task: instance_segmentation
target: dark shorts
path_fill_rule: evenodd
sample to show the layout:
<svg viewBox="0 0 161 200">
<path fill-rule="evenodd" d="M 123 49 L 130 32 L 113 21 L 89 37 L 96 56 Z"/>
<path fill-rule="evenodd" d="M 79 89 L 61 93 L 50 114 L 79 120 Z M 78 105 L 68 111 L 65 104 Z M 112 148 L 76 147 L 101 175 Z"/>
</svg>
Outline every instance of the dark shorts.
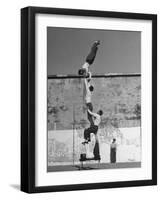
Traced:
<svg viewBox="0 0 161 200">
<path fill-rule="evenodd" d="M 96 44 L 97 43 L 94 43 L 91 49 L 89 54 L 88 55 L 86 59 L 86 62 L 90 65 L 93 63 L 96 56 L 96 55 L 98 48 Z"/>
<path fill-rule="evenodd" d="M 93 111 L 93 106 L 91 102 L 87 103 L 86 102 L 87 109 L 90 109 L 88 110 Z"/>
<path fill-rule="evenodd" d="M 98 126 L 96 125 L 94 125 L 89 128 L 90 129 L 90 133 L 92 133 L 97 134 L 98 130 Z M 89 131 L 89 130 L 88 129 L 88 131 Z"/>
<path fill-rule="evenodd" d="M 98 126 L 94 125 L 93 125 L 88 128 L 84 130 L 84 139 L 88 140 L 89 142 L 90 140 L 90 134 L 93 133 L 96 135 L 98 130 Z"/>
</svg>

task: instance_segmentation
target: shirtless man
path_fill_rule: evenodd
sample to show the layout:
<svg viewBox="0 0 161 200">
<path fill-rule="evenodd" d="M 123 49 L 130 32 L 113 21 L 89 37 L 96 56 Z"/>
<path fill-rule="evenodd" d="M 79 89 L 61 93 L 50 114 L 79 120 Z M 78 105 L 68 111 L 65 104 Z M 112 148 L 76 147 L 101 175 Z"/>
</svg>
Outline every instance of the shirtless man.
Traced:
<svg viewBox="0 0 161 200">
<path fill-rule="evenodd" d="M 91 99 L 92 97 L 92 92 L 94 91 L 94 87 L 90 84 L 91 74 L 90 72 L 90 79 L 88 78 L 89 79 L 85 78 L 84 80 L 85 90 L 85 102 L 88 110 L 89 109 L 91 111 L 93 111 L 93 107 Z M 91 114 L 87 111 L 87 117 L 90 123 L 90 126 L 94 125 L 93 118 Z"/>
<path fill-rule="evenodd" d="M 90 52 L 87 57 L 86 60 L 86 61 L 82 67 L 83 68 L 79 69 L 78 74 L 82 76 L 84 76 L 88 75 L 89 70 L 89 66 L 93 63 L 96 56 L 96 54 L 98 49 L 98 45 L 100 45 L 100 41 L 98 40 L 96 41 L 95 41 L 91 48 Z"/>
</svg>

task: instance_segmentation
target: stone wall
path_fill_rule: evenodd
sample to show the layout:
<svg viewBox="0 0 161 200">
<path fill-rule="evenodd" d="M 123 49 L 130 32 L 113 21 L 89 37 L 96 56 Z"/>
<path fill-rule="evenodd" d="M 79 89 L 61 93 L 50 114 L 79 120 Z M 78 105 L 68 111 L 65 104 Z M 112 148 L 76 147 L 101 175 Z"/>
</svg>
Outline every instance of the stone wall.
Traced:
<svg viewBox="0 0 161 200">
<path fill-rule="evenodd" d="M 92 101 L 94 106 L 94 111 L 97 111 L 98 109 L 102 109 L 104 113 L 102 122 L 101 127 L 109 123 L 113 124 L 114 126 L 121 127 L 131 127 L 140 126 L 141 108 L 141 76 L 120 77 L 114 76 L 116 77 L 99 78 L 95 78 L 91 81 L 95 89 L 93 95 Z M 73 122 L 75 127 L 79 127 L 83 128 L 89 125 L 87 120 L 85 107 L 83 97 L 83 79 L 77 78 L 71 78 L 67 79 L 49 79 L 48 82 L 48 130 L 52 130 L 55 129 L 59 130 L 66 129 L 73 129 Z"/>
<path fill-rule="evenodd" d="M 141 77 L 137 75 L 135 76 L 120 76 L 101 78 L 95 78 L 91 81 L 95 88 L 92 100 L 94 107 L 94 111 L 101 109 L 103 110 L 104 114 L 102 118 L 102 122 L 99 129 L 98 134 L 100 145 L 101 162 L 110 162 L 110 145 L 113 138 L 116 138 L 118 146 L 117 151 L 117 162 L 126 162 L 141 161 L 141 133 L 140 129 L 141 119 Z M 82 147 L 81 143 L 83 140 L 83 134 L 84 128 L 88 127 L 89 125 L 86 114 L 86 109 L 83 98 L 83 79 L 79 78 L 65 78 L 63 79 L 48 79 L 48 166 L 61 165 L 71 165 L 73 162 L 78 164 Z"/>
</svg>

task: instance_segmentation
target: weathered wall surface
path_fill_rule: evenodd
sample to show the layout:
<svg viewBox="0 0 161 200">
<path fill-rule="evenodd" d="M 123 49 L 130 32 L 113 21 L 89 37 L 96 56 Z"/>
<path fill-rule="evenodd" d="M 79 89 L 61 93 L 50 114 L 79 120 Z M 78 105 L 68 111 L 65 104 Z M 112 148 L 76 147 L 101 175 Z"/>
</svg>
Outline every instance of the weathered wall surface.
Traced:
<svg viewBox="0 0 161 200">
<path fill-rule="evenodd" d="M 95 138 L 93 134 L 91 134 L 91 142 L 89 143 L 89 147 L 88 152 L 86 152 L 85 146 L 81 144 L 83 140 L 83 129 L 75 129 L 73 130 L 53 130 L 48 132 L 48 166 L 61 165 L 69 165 L 73 163 L 79 163 L 80 153 L 87 153 L 87 158 L 88 156 L 93 157 L 93 150 L 95 142 Z M 117 142 L 117 149 L 116 158 L 117 162 L 136 162 L 141 161 L 141 146 L 140 142 L 141 142 L 140 138 L 141 136 L 140 127 L 119 128 L 109 127 L 103 127 L 105 128 L 99 129 L 98 134 L 100 149 L 101 163 L 110 163 L 110 145 L 113 138 L 115 138 Z"/>
<path fill-rule="evenodd" d="M 141 159 L 140 155 L 141 149 L 140 139 L 141 137 L 140 127 L 141 109 L 141 76 L 136 76 L 130 77 L 95 78 L 91 81 L 95 88 L 92 100 L 94 106 L 94 110 L 102 109 L 104 113 L 98 134 L 100 142 L 101 162 L 109 162 L 110 149 L 110 145 L 112 138 L 116 138 L 118 143 L 117 156 L 117 162 L 121 162 L 140 161 Z M 87 119 L 85 107 L 83 99 L 83 79 L 76 79 L 49 79 L 48 82 L 48 165 L 60 165 L 71 164 L 74 162 L 78 162 L 81 151 L 81 143 L 83 139 L 83 132 L 84 128 L 89 126 Z"/>
<path fill-rule="evenodd" d="M 103 118 L 101 126 L 105 125 L 110 122 L 115 126 L 124 127 L 139 126 L 140 120 L 141 108 L 140 104 L 141 100 L 141 87 L 140 76 L 136 76 L 132 77 L 128 77 L 96 78 L 92 80 L 95 89 L 93 93 L 92 101 L 94 106 L 94 112 L 101 108 L 104 112 Z M 71 129 L 74 121 L 75 126 L 79 126 L 83 128 L 88 125 L 83 97 L 83 79 L 49 79 L 48 82 L 48 129 L 53 130 L 55 125 L 57 129 L 61 130 L 64 129 Z"/>
</svg>

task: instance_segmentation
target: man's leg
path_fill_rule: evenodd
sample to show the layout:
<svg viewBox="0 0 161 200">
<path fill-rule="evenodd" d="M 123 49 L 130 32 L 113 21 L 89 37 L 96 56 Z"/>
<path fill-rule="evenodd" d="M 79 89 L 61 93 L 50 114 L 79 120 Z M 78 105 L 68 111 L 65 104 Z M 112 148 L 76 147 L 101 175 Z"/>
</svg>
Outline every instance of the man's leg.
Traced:
<svg viewBox="0 0 161 200">
<path fill-rule="evenodd" d="M 90 129 L 89 131 L 90 128 L 86 129 L 84 131 L 84 137 L 85 141 L 88 141 L 86 142 L 90 141 Z"/>
<path fill-rule="evenodd" d="M 93 125 L 95 126 L 90 126 L 90 127 L 84 130 L 84 138 L 86 141 L 90 141 L 90 134 L 93 133 L 95 134 L 96 133 L 98 129 L 97 126 Z"/>
<path fill-rule="evenodd" d="M 93 152 L 94 158 L 95 160 L 99 160 L 102 158 L 100 156 L 99 143 L 97 134 L 98 130 L 98 126 L 94 126 L 96 125 L 89 127 L 91 128 L 85 129 L 84 134 L 84 136 L 85 140 L 90 141 L 90 134 L 93 133 L 95 134 L 95 146 Z M 84 145 L 86 143 L 85 141 Z"/>
<path fill-rule="evenodd" d="M 100 162 L 101 158 L 100 155 L 99 144 L 97 132 L 95 134 L 95 146 L 93 152 L 95 160 L 99 160 Z M 98 130 L 97 129 L 97 131 L 98 131 Z"/>
<path fill-rule="evenodd" d="M 98 49 L 98 45 L 101 43 L 99 41 L 95 41 L 92 47 L 91 48 L 90 52 L 87 57 L 86 60 L 86 62 L 90 65 L 93 63 L 96 56 L 97 51 Z"/>
<path fill-rule="evenodd" d="M 86 58 L 86 62 L 84 64 L 80 70 L 79 68 L 78 74 L 81 75 L 86 75 L 87 74 L 89 70 L 89 66 L 93 63 L 96 56 L 97 50 L 98 50 L 98 46 L 100 43 L 100 41 L 95 41 L 92 47 L 91 48 L 90 52 Z"/>
</svg>

